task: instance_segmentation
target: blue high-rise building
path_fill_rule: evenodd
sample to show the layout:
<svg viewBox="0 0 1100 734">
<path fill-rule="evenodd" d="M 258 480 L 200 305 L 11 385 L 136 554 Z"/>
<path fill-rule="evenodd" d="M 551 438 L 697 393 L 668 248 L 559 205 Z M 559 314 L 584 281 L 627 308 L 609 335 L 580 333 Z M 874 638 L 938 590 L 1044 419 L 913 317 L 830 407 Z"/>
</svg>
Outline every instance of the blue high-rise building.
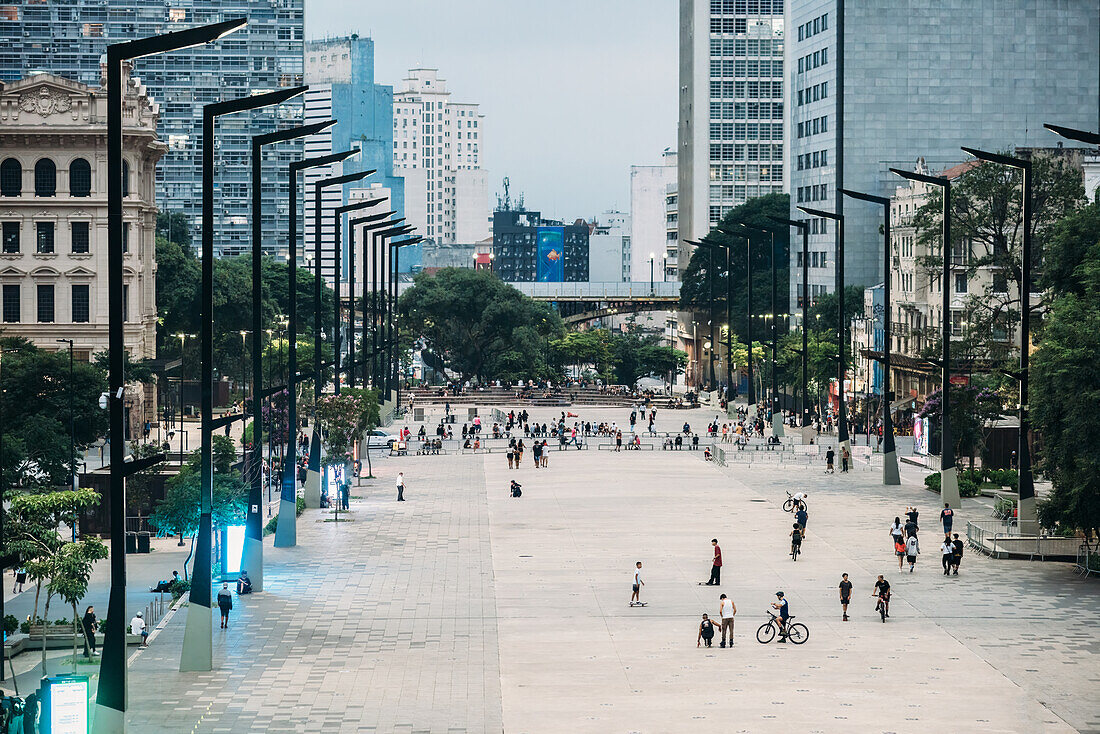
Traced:
<svg viewBox="0 0 1100 734">
<path fill-rule="evenodd" d="M 404 216 L 404 180 L 393 175 L 393 87 L 374 82 L 374 45 L 371 39 L 353 35 L 345 37 L 310 41 L 305 44 L 305 78 L 311 89 L 306 93 L 305 114 L 307 122 L 336 119 L 337 124 L 324 133 L 307 139 L 305 152 L 309 157 L 356 148 L 360 149 L 360 155 L 332 167 L 306 170 L 305 233 L 303 259 L 311 259 L 315 250 L 313 183 L 319 179 L 366 170 L 376 170 L 374 174 L 358 182 L 345 185 L 342 190 L 330 189 L 323 193 L 322 237 L 324 243 L 332 243 L 334 222 L 331 209 L 361 198 L 389 197 L 387 201 L 369 212 L 395 210 L 395 217 Z M 402 271 L 407 272 L 409 265 L 419 263 L 419 247 L 410 247 L 402 250 L 400 261 Z M 331 248 L 323 246 L 322 273 L 331 274 Z M 341 262 L 342 280 L 350 277 L 350 265 L 346 243 Z M 361 293 L 363 280 L 361 273 L 356 277 L 357 291 Z M 361 248 L 356 260 L 357 274 L 361 272 Z"/>
<path fill-rule="evenodd" d="M 160 105 L 159 137 L 170 146 L 156 170 L 156 205 L 163 211 L 181 211 L 191 220 L 194 241 L 198 242 L 201 213 L 201 129 L 203 104 L 303 83 L 303 0 L 50 0 L 11 0 L 0 8 L 0 81 L 13 81 L 40 70 L 96 86 L 101 82 L 100 62 L 108 44 L 181 30 L 234 17 L 248 17 L 248 25 L 216 43 L 135 60 L 133 74 L 146 85 L 153 100 Z M 216 185 L 215 252 L 223 257 L 244 253 L 250 248 L 250 136 L 302 123 L 303 103 L 300 98 L 277 107 L 224 117 L 218 121 L 215 160 Z M 263 239 L 265 252 L 285 255 L 288 222 L 286 165 L 303 154 L 301 140 L 273 146 L 265 156 Z"/>
</svg>

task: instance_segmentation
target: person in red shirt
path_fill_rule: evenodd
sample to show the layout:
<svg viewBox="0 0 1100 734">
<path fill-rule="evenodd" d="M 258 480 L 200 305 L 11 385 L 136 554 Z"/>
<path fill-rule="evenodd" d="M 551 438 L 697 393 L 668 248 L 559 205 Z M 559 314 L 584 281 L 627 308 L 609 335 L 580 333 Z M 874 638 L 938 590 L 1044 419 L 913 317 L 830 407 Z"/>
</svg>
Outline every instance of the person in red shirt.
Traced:
<svg viewBox="0 0 1100 734">
<path fill-rule="evenodd" d="M 711 540 L 714 551 L 710 578 L 706 585 L 720 585 L 720 576 L 722 564 L 722 554 L 716 538 Z"/>
</svg>

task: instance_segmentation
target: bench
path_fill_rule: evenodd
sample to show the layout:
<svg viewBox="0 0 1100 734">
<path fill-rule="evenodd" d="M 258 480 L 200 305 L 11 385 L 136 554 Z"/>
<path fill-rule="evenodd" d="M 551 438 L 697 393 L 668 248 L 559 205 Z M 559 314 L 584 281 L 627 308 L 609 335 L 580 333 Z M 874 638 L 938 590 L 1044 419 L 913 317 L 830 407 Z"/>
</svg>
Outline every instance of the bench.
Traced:
<svg viewBox="0 0 1100 734">
<path fill-rule="evenodd" d="M 655 448 L 654 444 L 647 442 L 643 442 L 636 446 L 624 443 L 622 447 L 621 451 L 647 450 L 651 451 Z M 601 443 L 597 445 L 598 450 L 607 450 L 614 451 L 616 447 L 614 443 Z"/>
</svg>

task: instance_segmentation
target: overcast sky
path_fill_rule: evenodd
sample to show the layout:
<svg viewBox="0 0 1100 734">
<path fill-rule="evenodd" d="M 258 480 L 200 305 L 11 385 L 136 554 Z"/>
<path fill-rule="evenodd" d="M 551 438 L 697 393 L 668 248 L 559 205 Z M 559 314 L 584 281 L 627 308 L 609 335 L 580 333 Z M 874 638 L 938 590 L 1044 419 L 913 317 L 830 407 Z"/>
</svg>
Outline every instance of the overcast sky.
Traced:
<svg viewBox="0 0 1100 734">
<path fill-rule="evenodd" d="M 505 175 L 510 178 L 512 193 L 523 192 L 528 208 L 542 211 L 544 216 L 572 221 L 611 209 L 629 211 L 629 167 L 633 164 L 658 164 L 663 149 L 676 146 L 677 90 L 677 5 L 673 0 L 430 0 L 305 0 L 306 39 L 354 33 L 374 38 L 377 82 L 398 88 L 408 69 L 421 66 L 439 69 L 455 101 L 479 103 L 486 118 L 481 166 L 488 171 L 491 205 Z"/>
</svg>

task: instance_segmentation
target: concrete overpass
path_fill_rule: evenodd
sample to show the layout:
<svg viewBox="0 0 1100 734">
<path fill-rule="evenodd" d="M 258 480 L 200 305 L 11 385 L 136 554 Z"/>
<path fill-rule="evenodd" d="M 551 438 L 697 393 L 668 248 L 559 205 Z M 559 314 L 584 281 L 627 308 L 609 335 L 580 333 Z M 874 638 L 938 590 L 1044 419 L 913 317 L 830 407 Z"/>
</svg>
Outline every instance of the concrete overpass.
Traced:
<svg viewBox="0 0 1100 734">
<path fill-rule="evenodd" d="M 675 310 L 679 301 L 679 282 L 654 282 L 651 290 L 649 281 L 639 282 L 523 282 L 509 283 L 515 288 L 536 300 L 554 303 L 566 323 L 580 323 L 615 314 Z M 400 293 L 412 286 L 412 282 L 400 282 L 399 288 Z"/>
</svg>

